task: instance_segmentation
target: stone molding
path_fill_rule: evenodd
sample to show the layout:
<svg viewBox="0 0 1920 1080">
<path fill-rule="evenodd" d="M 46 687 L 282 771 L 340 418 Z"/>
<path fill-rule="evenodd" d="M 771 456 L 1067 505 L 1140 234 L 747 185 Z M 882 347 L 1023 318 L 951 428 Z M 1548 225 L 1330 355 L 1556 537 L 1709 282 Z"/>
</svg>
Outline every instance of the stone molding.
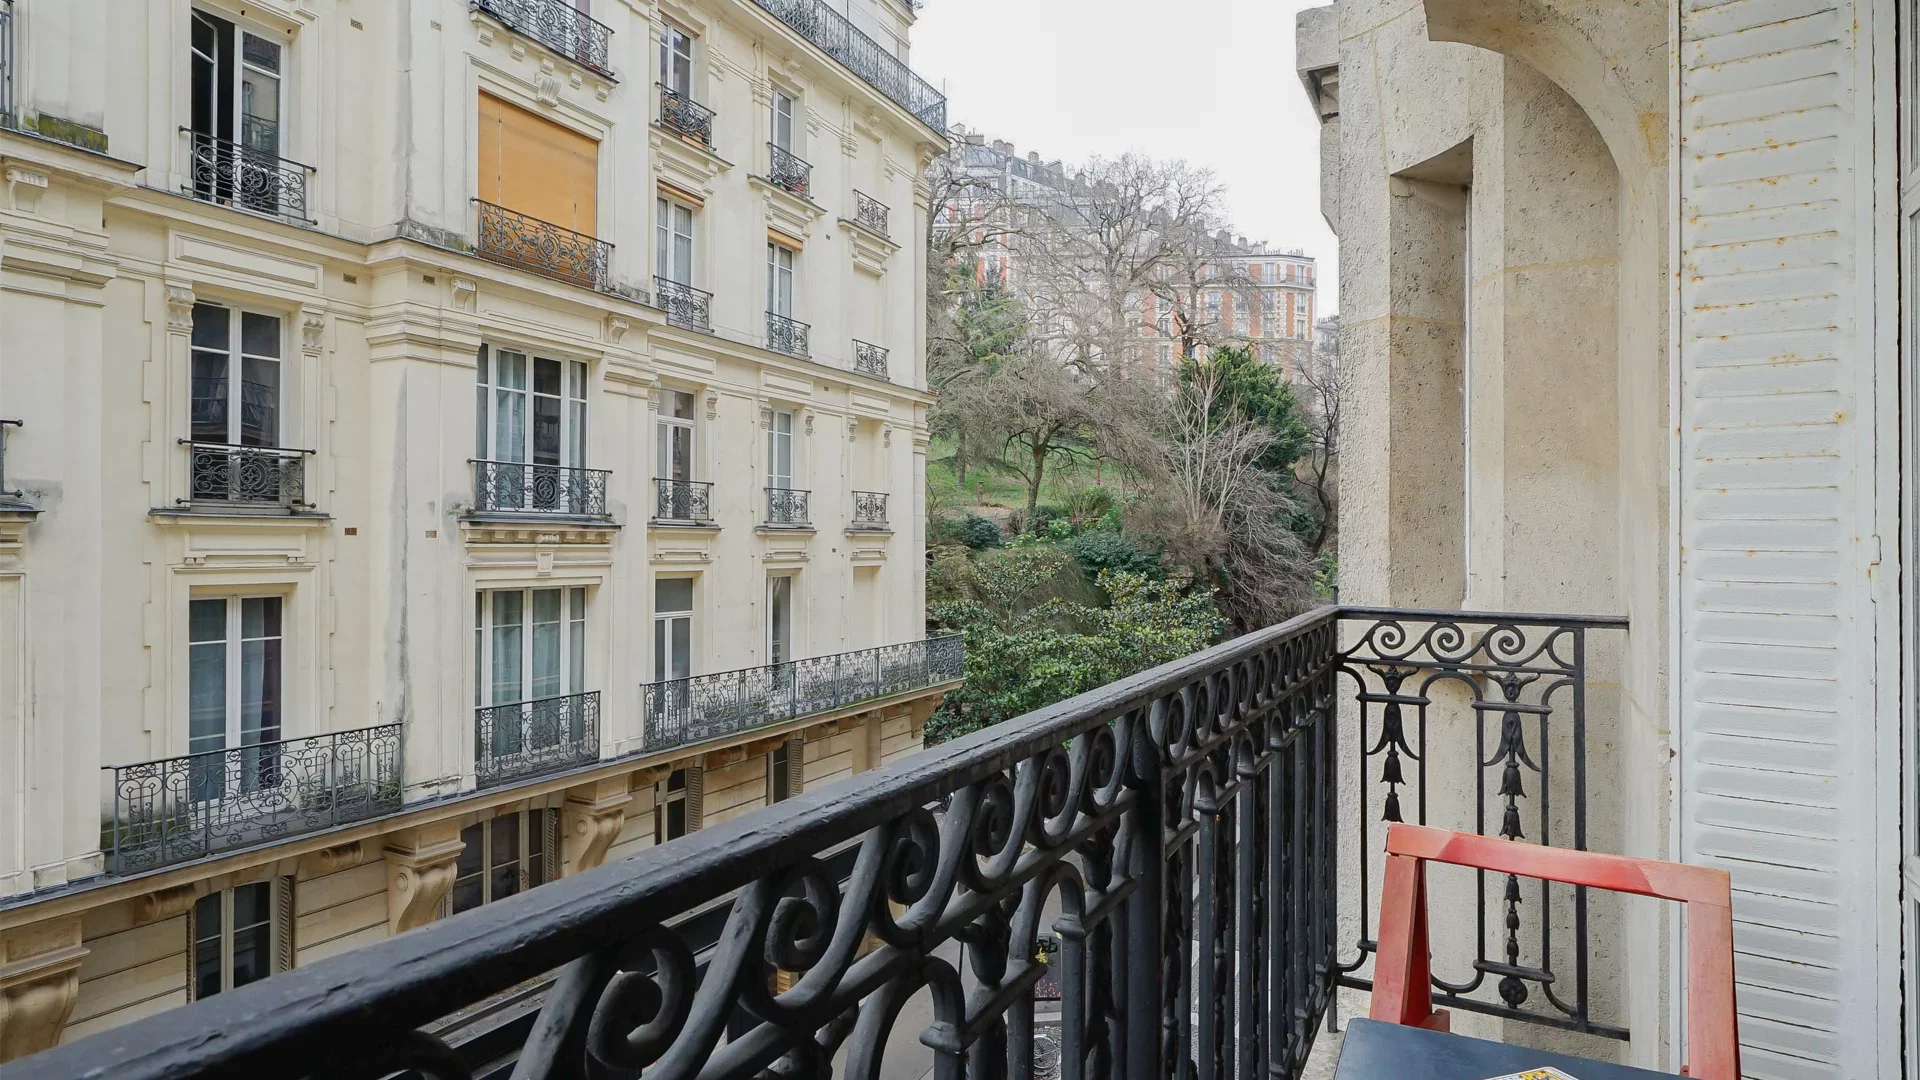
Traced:
<svg viewBox="0 0 1920 1080">
<path fill-rule="evenodd" d="M 428 838 L 442 827 L 457 829 L 457 820 L 416 830 L 410 846 L 389 845 L 385 852 L 388 868 L 389 933 L 394 935 L 425 924 L 435 918 L 457 875 L 457 861 L 465 846 L 456 832 L 446 838 Z"/>
<path fill-rule="evenodd" d="M 82 943 L 81 918 L 76 916 L 29 925 L 0 935 L 0 1063 L 56 1046 L 79 994 L 79 967 L 89 951 Z"/>
</svg>

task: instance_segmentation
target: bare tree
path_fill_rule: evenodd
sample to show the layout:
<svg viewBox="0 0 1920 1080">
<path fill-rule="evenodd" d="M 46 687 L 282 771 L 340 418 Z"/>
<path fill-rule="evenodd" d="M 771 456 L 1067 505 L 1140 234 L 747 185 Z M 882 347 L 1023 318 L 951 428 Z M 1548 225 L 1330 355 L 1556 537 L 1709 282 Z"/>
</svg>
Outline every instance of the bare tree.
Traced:
<svg viewBox="0 0 1920 1080">
<path fill-rule="evenodd" d="M 1309 501 L 1316 520 L 1316 530 L 1308 542 L 1309 553 L 1318 558 L 1337 535 L 1337 493 L 1341 405 L 1348 392 L 1348 375 L 1340 363 L 1337 333 L 1315 346 L 1294 375 L 1308 419 L 1309 449 L 1298 470 L 1299 484 Z"/>
</svg>

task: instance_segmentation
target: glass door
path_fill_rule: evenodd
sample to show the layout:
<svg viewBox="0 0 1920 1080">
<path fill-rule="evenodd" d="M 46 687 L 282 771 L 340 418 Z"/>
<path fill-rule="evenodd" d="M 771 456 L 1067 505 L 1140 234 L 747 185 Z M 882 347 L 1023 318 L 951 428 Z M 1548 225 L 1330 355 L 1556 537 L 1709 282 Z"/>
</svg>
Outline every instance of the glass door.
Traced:
<svg viewBox="0 0 1920 1080">
<path fill-rule="evenodd" d="M 282 601 L 280 597 L 217 597 L 191 600 L 189 607 L 189 753 L 195 755 L 190 780 L 195 800 L 219 799 L 235 786 L 241 791 L 253 791 L 278 785 L 278 753 L 272 750 L 248 749 L 282 740 Z M 241 755 L 210 753 L 241 747 Z"/>
<path fill-rule="evenodd" d="M 653 678 L 658 690 L 654 697 L 652 722 L 659 723 L 674 717 L 683 723 L 689 707 L 693 606 L 693 578 L 657 578 L 655 589 L 655 613 Z"/>
</svg>

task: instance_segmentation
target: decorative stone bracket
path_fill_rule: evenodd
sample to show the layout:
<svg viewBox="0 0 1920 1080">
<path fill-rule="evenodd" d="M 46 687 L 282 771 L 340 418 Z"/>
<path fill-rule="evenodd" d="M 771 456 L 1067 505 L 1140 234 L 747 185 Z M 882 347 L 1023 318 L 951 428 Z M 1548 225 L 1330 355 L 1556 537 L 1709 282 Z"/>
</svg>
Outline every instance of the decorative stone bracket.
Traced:
<svg viewBox="0 0 1920 1080">
<path fill-rule="evenodd" d="M 89 951 L 82 944 L 81 918 L 75 916 L 22 926 L 0 935 L 0 1064 L 56 1046 L 77 999 L 79 986 L 78 968 Z"/>
<path fill-rule="evenodd" d="M 564 873 L 568 876 L 600 866 L 624 827 L 628 807 L 632 800 L 628 777 L 622 776 L 569 790 L 562 811 Z"/>
<path fill-rule="evenodd" d="M 457 861 L 464 848 L 453 823 L 436 824 L 396 835 L 387 845 L 389 926 L 390 934 L 397 934 L 432 921 L 457 876 Z"/>
</svg>

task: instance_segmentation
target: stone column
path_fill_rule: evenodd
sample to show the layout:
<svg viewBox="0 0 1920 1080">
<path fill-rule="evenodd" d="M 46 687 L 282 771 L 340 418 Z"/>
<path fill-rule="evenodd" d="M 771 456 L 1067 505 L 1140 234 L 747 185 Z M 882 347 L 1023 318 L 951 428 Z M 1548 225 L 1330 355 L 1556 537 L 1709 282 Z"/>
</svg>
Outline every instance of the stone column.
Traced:
<svg viewBox="0 0 1920 1080">
<path fill-rule="evenodd" d="M 621 834 L 632 799 L 629 776 L 622 775 L 568 790 L 562 810 L 563 842 L 563 875 L 570 876 L 601 865 L 609 849 Z"/>
<path fill-rule="evenodd" d="M 464 848 L 456 818 L 403 831 L 388 837 L 385 853 L 388 869 L 389 934 L 397 934 L 434 920 L 457 875 L 457 861 Z"/>
<path fill-rule="evenodd" d="M 77 999 L 79 987 L 78 968 L 88 951 L 82 944 L 81 918 L 76 915 L 10 929 L 0 934 L 0 1063 L 56 1046 Z"/>
</svg>

